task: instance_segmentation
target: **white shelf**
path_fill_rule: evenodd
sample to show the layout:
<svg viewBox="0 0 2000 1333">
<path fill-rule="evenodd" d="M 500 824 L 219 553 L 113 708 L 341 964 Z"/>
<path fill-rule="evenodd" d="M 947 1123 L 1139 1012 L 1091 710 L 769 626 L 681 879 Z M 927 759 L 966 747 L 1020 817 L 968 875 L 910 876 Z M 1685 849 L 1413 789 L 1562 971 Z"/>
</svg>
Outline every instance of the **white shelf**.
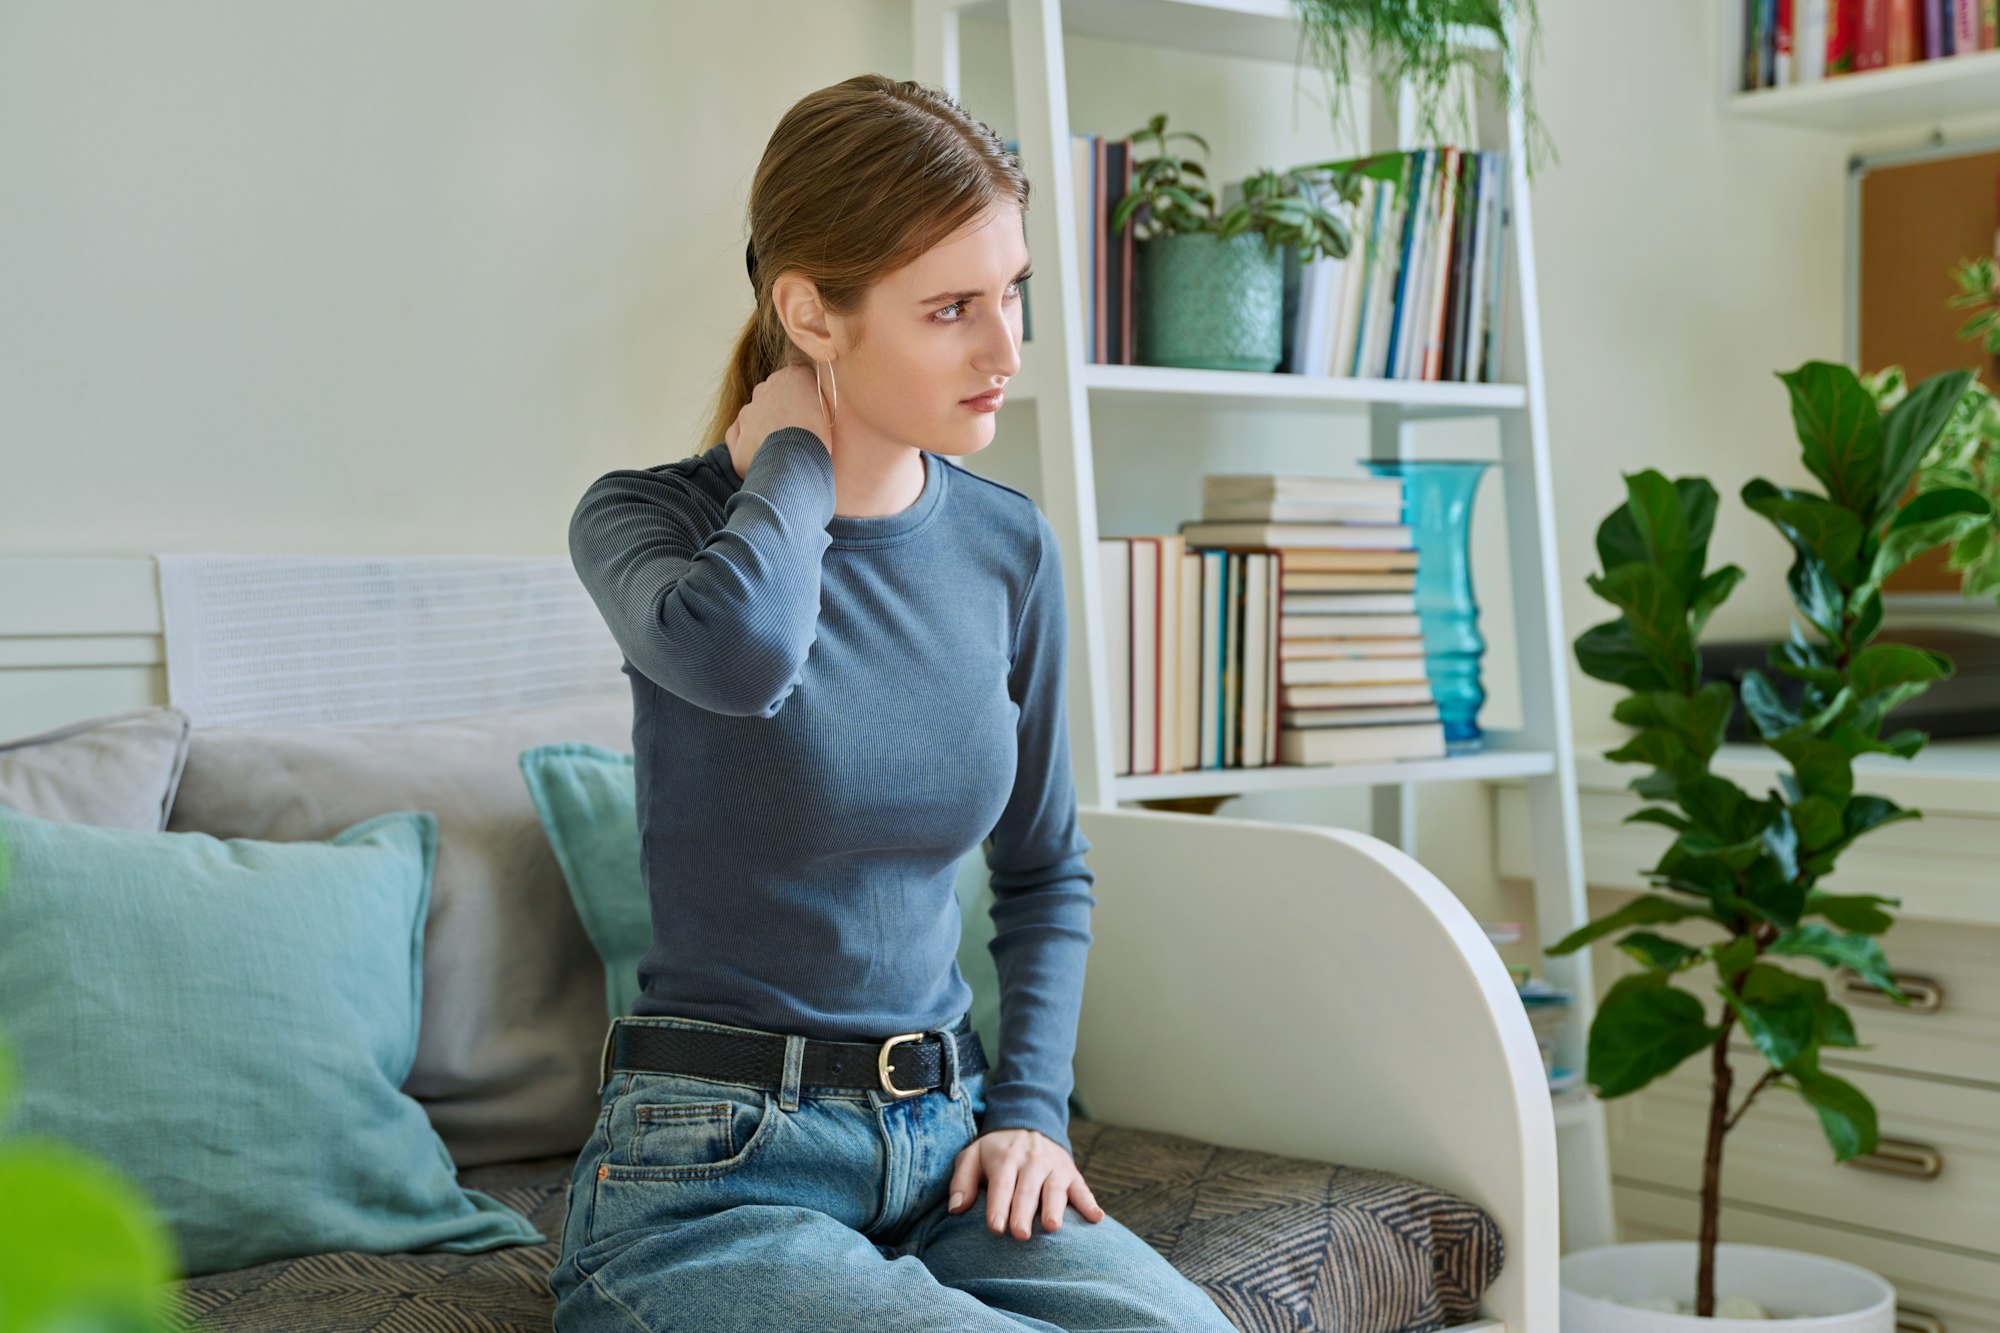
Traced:
<svg viewBox="0 0 2000 1333">
<path fill-rule="evenodd" d="M 1943 118 L 1972 114 L 2000 114 L 2000 50 L 1977 52 L 1773 88 L 1742 90 L 1740 84 L 1743 61 L 1740 0 L 1719 0 L 1721 107 L 1724 114 L 1837 133 L 1873 134 L 1921 131 Z"/>
<path fill-rule="evenodd" d="M 1350 409 L 1382 406 L 1412 419 L 1472 415 L 1525 410 L 1528 399 L 1525 385 L 1324 376 L 1147 366 L 1088 364 L 1082 368 L 1083 383 L 1095 401 L 1123 396 L 1196 397 L 1219 401 L 1283 403 L 1320 403 Z M 1005 389 L 1008 403 L 1032 401 L 1036 393 L 1035 344 L 1031 339 L 1022 345 L 1022 370 Z"/>
<path fill-rule="evenodd" d="M 1591 1124 L 1603 1103 L 1587 1086 L 1580 1086 L 1557 1093 L 1552 1093 L 1555 1125 L 1558 1131 Z"/>
<path fill-rule="evenodd" d="M 1079 805 L 1339 787 L 1368 788 L 1372 832 L 1409 851 L 1415 844 L 1414 784 L 1456 780 L 1525 782 L 1536 929 L 1557 939 L 1584 923 L 1586 904 L 1571 757 L 1568 645 L 1561 614 L 1565 583 L 1556 566 L 1557 485 L 1550 466 L 1524 109 L 1480 98 L 1466 145 L 1505 150 L 1510 218 L 1503 248 L 1505 372 L 1517 383 L 1470 383 L 1100 365 L 1088 362 L 1089 254 L 1072 176 L 1073 129 L 1119 134 L 1125 127 L 1070 124 L 1070 36 L 1313 67 L 1290 0 L 914 0 L 913 45 L 918 79 L 959 92 L 959 19 L 970 17 L 1007 26 L 1014 96 L 1014 134 L 1027 164 L 1058 164 L 1036 175 L 1025 237 L 1037 268 L 1032 327 L 999 424 L 1004 432 L 1033 421 L 1041 484 L 1037 499 L 1063 547 L 1070 634 L 1068 711 Z M 1361 418 L 1345 423 L 1377 459 L 1403 456 L 1420 418 L 1482 416 L 1492 420 L 1499 438 L 1497 478 L 1506 508 L 1516 668 L 1522 687 L 1522 727 L 1489 738 L 1482 753 L 1432 760 L 1336 765 L 1287 765 L 1119 776 L 1114 758 L 1113 699 L 1098 550 L 1100 493 L 1126 485 L 1148 459 L 1098 460 L 1092 436 L 1108 414 L 1146 404 L 1190 434 L 1206 424 L 1189 407 L 1272 403 L 1322 405 Z M 1604 1118 L 1595 1101 L 1558 1100 L 1563 1231 L 1574 1245 L 1615 1241 Z M 1368 91 L 1364 136 L 1349 156 L 1418 147 L 1417 89 L 1376 86 L 1363 59 L 1352 64 Z M 1556 1042 L 1560 1062 L 1580 1065 L 1594 1008 L 1589 955 L 1546 959 L 1539 971 L 1578 997 Z M 1460 50 L 1496 53 L 1493 35 L 1465 30 Z M 1160 516 L 1160 532 L 1193 515 Z M 1134 105 L 1145 106 L 1150 93 L 1130 88 Z"/>
<path fill-rule="evenodd" d="M 1435 759 L 1328 765 L 1275 765 L 1247 768 L 1189 770 L 1171 774 L 1125 775 L 1114 779 L 1113 792 L 1118 801 L 1243 794 L 1290 789 L 1344 786 L 1373 786 L 1456 780 L 1498 780 L 1545 775 L 1555 772 L 1554 754 L 1545 750 L 1490 749 L 1479 753 Z"/>
<path fill-rule="evenodd" d="M 1292 0 L 1064 0 L 1062 11 L 1063 34 L 1211 54 L 1294 62 L 1304 55 Z M 1008 0 L 975 0 L 957 7 L 962 17 L 1002 24 L 1008 22 Z M 1454 45 L 1465 51 L 1497 49 L 1490 31 L 1468 27 L 1459 29 Z"/>
</svg>

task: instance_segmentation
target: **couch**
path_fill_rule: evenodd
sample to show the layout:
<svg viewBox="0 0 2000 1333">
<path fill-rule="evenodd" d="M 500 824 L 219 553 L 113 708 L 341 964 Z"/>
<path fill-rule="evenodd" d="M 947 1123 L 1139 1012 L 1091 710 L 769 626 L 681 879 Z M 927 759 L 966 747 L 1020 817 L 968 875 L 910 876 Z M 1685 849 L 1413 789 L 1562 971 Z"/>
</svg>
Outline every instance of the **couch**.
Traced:
<svg viewBox="0 0 2000 1333">
<path fill-rule="evenodd" d="M 1360 833 L 1140 810 L 1083 811 L 1099 902 L 1075 1067 L 1074 1154 L 1099 1201 L 1208 1292 L 1238 1328 L 1379 1330 L 1555 1329 L 1555 1137 L 1540 1054 L 1508 975 L 1478 926 L 1442 883 L 1394 848 Z M 0 747 L 0 803 L 35 802 L 69 820 L 90 816 L 89 790 L 116 794 L 122 819 L 221 838 L 318 839 L 372 810 L 438 808 L 438 882 L 424 947 L 424 1032 L 405 1092 L 422 1104 L 466 1186 L 518 1211 L 544 1239 L 475 1253 L 334 1251 L 290 1255 L 250 1267 L 184 1275 L 175 1288 L 189 1327 L 232 1329 L 547 1329 L 552 1301 L 544 1279 L 559 1250 L 566 1179 L 596 1110 L 604 980 L 511 762 L 525 745 L 577 740 L 616 745 L 629 734 L 629 699 L 614 693 L 554 706 L 404 726 L 199 729 L 170 706 L 65 726 Z M 982 910 L 977 850 L 960 875 L 963 910 Z M 96 745 L 87 763 L 64 788 L 63 746 Z M 119 762 L 146 770 L 105 781 Z"/>
</svg>

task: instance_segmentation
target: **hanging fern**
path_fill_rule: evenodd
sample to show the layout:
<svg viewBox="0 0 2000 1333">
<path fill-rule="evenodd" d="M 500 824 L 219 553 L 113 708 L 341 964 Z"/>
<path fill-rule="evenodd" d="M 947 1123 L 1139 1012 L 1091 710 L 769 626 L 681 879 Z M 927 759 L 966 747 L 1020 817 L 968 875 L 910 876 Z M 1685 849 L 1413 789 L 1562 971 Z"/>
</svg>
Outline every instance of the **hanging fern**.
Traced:
<svg viewBox="0 0 2000 1333">
<path fill-rule="evenodd" d="M 1407 79 L 1415 91 L 1420 136 L 1433 143 L 1443 140 L 1437 117 L 1455 66 L 1467 64 L 1478 82 L 1493 88 L 1503 105 L 1512 106 L 1517 94 L 1523 115 L 1527 171 L 1531 179 L 1540 160 L 1537 146 L 1554 147 L 1535 114 L 1529 69 L 1535 62 L 1539 39 L 1534 0 L 1293 0 L 1302 31 L 1302 43 L 1312 49 L 1318 64 L 1339 90 L 1351 87 L 1350 42 L 1365 53 L 1374 79 L 1385 88 Z M 1491 33 L 1499 49 L 1495 53 L 1467 49 L 1461 38 L 1467 29 Z M 1336 129 L 1343 98 L 1331 97 Z M 1518 35 L 1526 52 L 1513 49 Z"/>
</svg>

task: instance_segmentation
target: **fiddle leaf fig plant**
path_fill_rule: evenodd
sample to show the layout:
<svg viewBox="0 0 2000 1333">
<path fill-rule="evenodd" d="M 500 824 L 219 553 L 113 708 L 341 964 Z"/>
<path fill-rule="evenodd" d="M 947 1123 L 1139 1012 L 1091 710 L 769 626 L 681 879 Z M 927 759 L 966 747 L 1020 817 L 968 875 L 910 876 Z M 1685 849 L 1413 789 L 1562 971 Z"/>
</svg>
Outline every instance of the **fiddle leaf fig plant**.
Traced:
<svg viewBox="0 0 2000 1333">
<path fill-rule="evenodd" d="M 1751 480 L 1739 492 L 1744 505 L 1776 526 L 1795 553 L 1786 581 L 1797 609 L 1788 637 L 1767 650 L 1770 670 L 1798 684 L 1784 693 L 1762 672 L 1703 683 L 1698 639 L 1707 620 L 1745 576 L 1739 566 L 1706 567 L 1718 496 L 1708 480 L 1643 471 L 1625 476 L 1627 499 L 1600 524 L 1595 545 L 1604 570 L 1587 581 L 1619 614 L 1579 635 L 1573 646 L 1585 673 L 1626 689 L 1612 716 L 1635 731 L 1609 758 L 1648 766 L 1630 785 L 1649 803 L 1628 818 L 1667 827 L 1674 839 L 1647 875 L 1654 890 L 1570 933 L 1547 951 L 1564 955 L 1608 935 L 1641 967 L 1606 990 L 1588 1034 L 1586 1080 L 1605 1099 L 1633 1093 L 1705 1050 L 1711 1053 L 1711 1103 L 1702 1173 L 1697 1315 L 1712 1316 L 1722 1142 L 1762 1090 L 1776 1085 L 1797 1094 L 1814 1110 L 1837 1162 L 1877 1148 L 1876 1110 L 1859 1088 L 1821 1067 L 1822 1050 L 1859 1045 L 1848 1011 L 1831 999 L 1823 981 L 1776 960 L 1845 969 L 1904 1004 L 1877 938 L 1891 926 L 1894 896 L 1830 893 L 1820 887 L 1842 853 L 1864 834 L 1919 813 L 1856 790 L 1855 757 L 1871 752 L 1910 758 L 1927 739 L 1919 730 L 1880 735 L 1887 713 L 1954 669 L 1945 654 L 1876 639 L 1882 621 L 1881 582 L 1917 554 L 1989 523 L 1993 505 L 1979 490 L 1945 485 L 1904 498 L 1908 482 L 1966 392 L 1971 370 L 1934 375 L 1883 413 L 1852 369 L 1814 361 L 1778 375 L 1787 387 L 1804 466 L 1822 490 Z M 1741 706 L 1762 743 L 1786 761 L 1779 787 L 1756 795 L 1710 767 L 1735 707 Z M 1765 1067 L 1733 1109 L 1728 1037 L 1739 1023 Z M 1692 922 L 1712 937 L 1692 944 L 1650 928 Z M 1705 984 L 1720 998 L 1713 1023 L 1698 991 Z"/>
</svg>

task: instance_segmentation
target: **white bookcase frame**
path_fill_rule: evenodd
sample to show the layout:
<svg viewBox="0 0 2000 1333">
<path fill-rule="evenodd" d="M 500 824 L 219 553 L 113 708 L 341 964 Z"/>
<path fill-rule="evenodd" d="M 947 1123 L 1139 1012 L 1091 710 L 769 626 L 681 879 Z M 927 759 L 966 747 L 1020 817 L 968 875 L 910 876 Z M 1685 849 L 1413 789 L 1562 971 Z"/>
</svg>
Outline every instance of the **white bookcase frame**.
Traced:
<svg viewBox="0 0 2000 1333">
<path fill-rule="evenodd" d="M 1567 679 L 1569 638 L 1562 623 L 1532 227 L 1521 108 L 1507 108 L 1505 140 L 1511 177 L 1510 290 L 1502 311 L 1507 382 L 1471 384 L 1305 376 L 1089 364 L 1083 336 L 1086 256 L 1079 255 L 1065 68 L 1066 34 L 1293 63 L 1302 48 L 1290 0 L 913 0 L 914 65 L 919 81 L 959 94 L 959 18 L 970 17 L 1007 25 L 1014 73 L 1016 136 L 1034 177 L 1037 203 L 1026 218 L 1028 244 L 1037 261 L 1035 331 L 1008 397 L 1031 400 L 1038 419 L 1042 506 L 1063 546 L 1071 633 L 1070 686 L 1073 755 L 1080 804 L 1101 807 L 1157 797 L 1234 794 L 1307 786 L 1362 785 L 1373 789 L 1374 832 L 1410 849 L 1414 784 L 1427 781 L 1519 779 L 1526 785 L 1537 935 L 1551 943 L 1587 920 Z M 1372 457 L 1404 456 L 1408 426 L 1430 418 L 1478 415 L 1498 420 L 1500 484 L 1513 538 L 1509 555 L 1522 703 L 1521 727 L 1489 734 L 1485 753 L 1420 762 L 1211 770 L 1140 776 L 1114 774 L 1098 568 L 1097 470 L 1092 447 L 1092 411 L 1116 411 L 1121 400 L 1174 395 L 1323 405 L 1329 411 L 1368 414 Z M 1603 1104 L 1583 1087 L 1556 1097 L 1564 1250 L 1615 1242 Z M 1542 959 L 1542 971 L 1577 998 L 1558 1047 L 1558 1063 L 1581 1069 L 1594 1005 L 1588 950 Z M 1371 152 L 1417 146 L 1414 95 L 1403 87 L 1392 105 L 1375 92 L 1368 137 Z M 1494 44 L 1469 31 L 1467 44 L 1491 50 Z"/>
</svg>

